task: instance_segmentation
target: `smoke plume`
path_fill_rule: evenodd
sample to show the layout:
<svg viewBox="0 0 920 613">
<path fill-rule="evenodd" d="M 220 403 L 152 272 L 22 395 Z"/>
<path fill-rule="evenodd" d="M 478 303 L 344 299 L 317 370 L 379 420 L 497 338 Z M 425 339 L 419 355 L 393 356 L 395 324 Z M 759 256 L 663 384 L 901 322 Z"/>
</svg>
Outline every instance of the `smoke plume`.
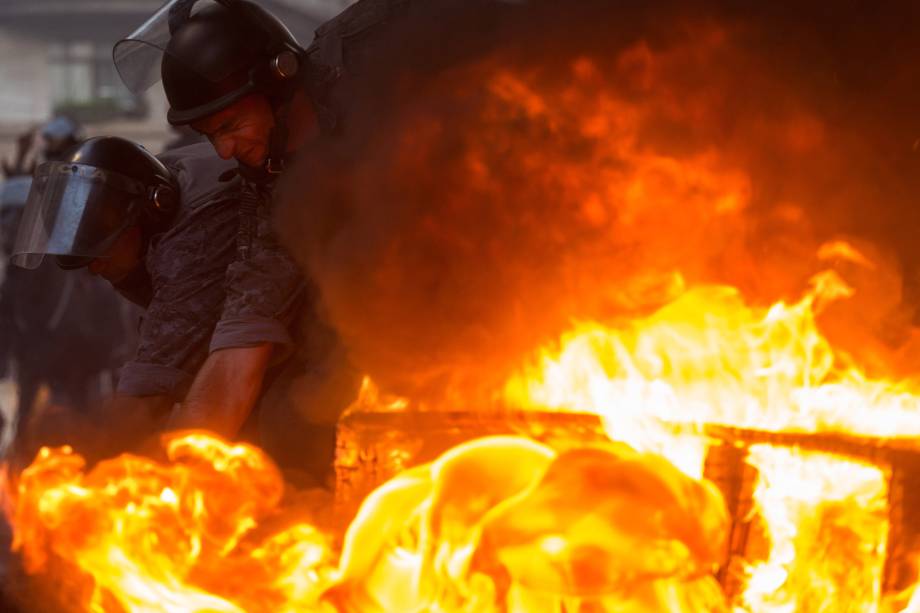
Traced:
<svg viewBox="0 0 920 613">
<path fill-rule="evenodd" d="M 889 349 L 907 340 L 916 255 L 912 235 L 920 214 L 914 204 L 920 183 L 920 14 L 906 3 L 887 13 L 860 2 L 800 4 L 792 9 L 743 3 L 517 2 L 423 2 L 379 31 L 358 32 L 343 55 L 350 74 L 329 99 L 341 115 L 341 134 L 311 144 L 285 179 L 278 219 L 283 237 L 318 284 L 329 320 L 341 332 L 356 364 L 389 390 L 441 406 L 484 403 L 522 357 L 581 319 L 629 317 L 660 305 L 687 283 L 731 282 L 757 302 L 796 297 L 811 274 L 836 261 L 818 261 L 818 247 L 827 240 L 844 237 L 865 250 L 873 270 L 843 262 L 856 289 L 868 296 L 841 317 L 859 321 L 873 347 Z"/>
</svg>

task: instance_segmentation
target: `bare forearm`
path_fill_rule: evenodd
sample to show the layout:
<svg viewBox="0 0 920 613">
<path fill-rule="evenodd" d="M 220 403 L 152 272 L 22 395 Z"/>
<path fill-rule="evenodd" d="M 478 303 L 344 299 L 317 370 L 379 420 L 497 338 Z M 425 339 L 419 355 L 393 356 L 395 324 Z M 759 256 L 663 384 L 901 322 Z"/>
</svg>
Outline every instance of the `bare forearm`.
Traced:
<svg viewBox="0 0 920 613">
<path fill-rule="evenodd" d="M 251 411 L 258 397 L 273 346 L 267 343 L 256 347 L 219 350 L 211 354 L 199 371 L 182 405 L 174 412 L 169 425 L 169 429 L 188 429 L 193 428 L 208 429 L 231 439 L 237 434 Z"/>
</svg>

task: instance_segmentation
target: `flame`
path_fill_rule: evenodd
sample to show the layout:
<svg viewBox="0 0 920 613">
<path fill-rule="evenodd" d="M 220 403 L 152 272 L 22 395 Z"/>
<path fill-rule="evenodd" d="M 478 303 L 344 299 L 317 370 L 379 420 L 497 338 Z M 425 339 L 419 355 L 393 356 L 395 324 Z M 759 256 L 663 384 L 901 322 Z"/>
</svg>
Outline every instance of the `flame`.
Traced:
<svg viewBox="0 0 920 613">
<path fill-rule="evenodd" d="M 854 433 L 862 436 L 905 437 L 920 433 L 920 399 L 913 383 L 869 379 L 851 357 L 835 349 L 819 329 L 816 315 L 821 305 L 849 295 L 851 290 L 833 271 L 814 276 L 811 291 L 796 304 L 779 302 L 766 309 L 748 306 L 736 289 L 725 286 L 703 286 L 691 289 L 646 319 L 633 321 L 621 327 L 608 327 L 595 322 L 579 325 L 563 337 L 557 348 L 543 350 L 533 364 L 509 381 L 504 392 L 510 405 L 596 413 L 604 417 L 609 437 L 638 449 L 660 453 L 692 475 L 702 476 L 703 446 L 689 453 L 674 447 L 677 430 L 702 432 L 707 423 L 769 431 Z"/>
<path fill-rule="evenodd" d="M 718 489 L 701 478 L 709 440 L 704 427 L 714 424 L 778 431 L 859 433 L 889 436 L 920 432 L 920 401 L 908 385 L 867 379 L 853 360 L 836 350 L 818 329 L 816 311 L 851 292 L 834 274 L 822 274 L 800 302 L 760 308 L 747 305 L 733 288 L 709 286 L 690 289 L 649 317 L 619 325 L 584 324 L 541 353 L 505 386 L 506 401 L 517 406 L 596 412 L 604 418 L 610 444 L 559 451 L 521 437 L 491 437 L 460 445 L 431 463 L 409 469 L 372 493 L 363 503 L 337 549 L 334 537 L 312 523 L 298 521 L 272 533 L 263 526 L 285 515 L 284 484 L 278 470 L 258 448 L 228 443 L 201 432 L 176 435 L 166 440 L 166 463 L 129 455 L 104 462 L 86 473 L 82 458 L 70 448 L 45 449 L 19 477 L 12 508 L 15 542 L 30 573 L 43 572 L 52 557 L 71 564 L 88 585 L 80 611 L 560 611 L 585 606 L 605 611 L 727 611 L 728 604 L 711 572 L 726 559 L 728 514 Z M 877 611 L 887 535 L 885 474 L 879 469 L 834 456 L 753 445 L 747 461 L 759 471 L 754 500 L 758 526 L 743 569 L 745 588 L 732 602 L 738 611 Z M 365 404 L 380 397 L 368 380 L 361 395 Z M 405 408 L 400 399 L 386 398 L 385 411 Z"/>
<path fill-rule="evenodd" d="M 232 445 L 200 432 L 174 437 L 167 442 L 167 464 L 128 455 L 103 463 L 84 475 L 84 460 L 70 448 L 44 449 L 20 477 L 14 507 L 15 544 L 31 573 L 45 571 L 52 555 L 76 568 L 88 588 L 77 610 L 96 611 L 448 611 L 559 610 L 563 603 L 594 602 L 608 610 L 665 611 L 720 611 L 724 600 L 709 572 L 717 562 L 726 531 L 727 516 L 719 494 L 708 485 L 689 479 L 661 458 L 614 445 L 561 453 L 520 437 L 492 437 L 461 445 L 432 463 L 405 472 L 371 494 L 346 533 L 340 558 L 336 564 L 330 539 L 312 524 L 300 522 L 267 537 L 257 538 L 257 528 L 278 511 L 284 488 L 277 470 L 260 451 L 247 445 Z"/>
<path fill-rule="evenodd" d="M 21 552 L 26 570 L 33 574 L 47 569 L 51 555 L 75 566 L 90 588 L 76 610 L 99 611 L 227 612 L 304 610 L 293 605 L 306 605 L 328 578 L 331 552 L 327 538 L 311 525 L 296 524 L 253 546 L 246 537 L 277 510 L 285 487 L 279 472 L 263 453 L 248 445 L 232 445 L 201 432 L 172 437 L 166 444 L 167 464 L 128 454 L 102 463 L 84 474 L 84 459 L 68 447 L 41 450 L 34 463 L 18 476 L 12 520 L 15 530 L 13 548 Z M 240 581 L 233 575 L 237 573 L 248 581 Z"/>
<path fill-rule="evenodd" d="M 771 543 L 768 559 L 748 567 L 749 581 L 743 599 L 749 610 L 767 613 L 783 611 L 877 611 L 887 536 L 887 484 L 882 471 L 875 467 L 823 454 L 804 454 L 787 449 L 755 445 L 751 450 L 753 464 L 757 466 L 760 476 L 754 498 Z"/>
<path fill-rule="evenodd" d="M 490 437 L 460 445 L 429 464 L 407 470 L 372 493 L 361 506 L 338 549 L 335 537 L 313 523 L 286 521 L 284 530 L 264 528 L 286 515 L 284 483 L 275 465 L 259 450 L 246 444 L 231 444 L 204 433 L 176 434 L 165 441 L 166 462 L 128 455 L 102 463 L 86 473 L 83 459 L 70 448 L 45 449 L 19 477 L 12 507 L 15 542 L 29 573 L 45 572 L 52 557 L 71 565 L 85 581 L 81 611 L 560 611 L 585 606 L 605 611 L 727 611 L 729 605 L 711 573 L 727 556 L 728 513 L 718 490 L 702 478 L 712 424 L 777 432 L 821 432 L 892 437 L 920 434 L 920 400 L 909 383 L 867 378 L 855 360 L 835 348 L 819 329 L 818 316 L 823 307 L 853 292 L 835 273 L 822 273 L 799 302 L 761 307 L 746 304 L 736 289 L 720 286 L 693 287 L 647 318 L 605 325 L 595 322 L 578 325 L 557 346 L 544 349 L 504 386 L 505 401 L 513 406 L 597 413 L 603 418 L 610 444 L 559 451 L 521 437 Z M 881 470 L 836 456 L 754 445 L 746 460 L 758 473 L 754 497 L 755 526 L 742 569 L 744 588 L 731 602 L 737 611 L 878 611 L 888 527 L 886 474 Z M 384 411 L 405 410 L 405 400 L 381 395 L 368 379 L 358 404 L 381 404 Z M 841 243 L 827 248 L 836 257 L 859 258 L 854 248 Z"/>
<path fill-rule="evenodd" d="M 421 113 L 397 139 L 381 130 L 391 168 L 379 164 L 352 183 L 331 172 L 332 184 L 361 183 L 376 214 L 363 216 L 393 236 L 417 238 L 368 257 L 329 257 L 313 270 L 330 305 L 349 314 L 337 321 L 348 339 L 396 390 L 437 388 L 436 400 L 448 397 L 440 382 L 465 373 L 449 392 L 501 382 L 502 404 L 518 408 L 594 413 L 602 417 L 609 443 L 560 451 L 520 437 L 489 437 L 462 444 L 428 464 L 410 468 L 369 494 L 343 536 L 296 512 L 278 469 L 259 449 L 193 431 L 165 440 L 165 461 L 125 454 L 89 469 L 72 448 L 45 449 L 13 482 L 6 505 L 26 571 L 67 585 L 74 610 L 98 612 L 464 612 L 605 611 L 624 613 L 879 611 L 887 528 L 885 471 L 840 457 L 759 446 L 750 447 L 747 462 L 757 473 L 751 524 L 738 594 L 725 594 L 712 574 L 730 552 L 727 504 L 703 472 L 715 425 L 769 432 L 905 438 L 920 435 L 920 398 L 915 383 L 874 376 L 821 332 L 819 320 L 825 309 L 855 294 L 833 270 L 816 275 L 800 301 L 753 305 L 732 285 L 692 285 L 739 256 L 744 279 L 759 274 L 740 245 L 753 200 L 752 176 L 716 145 L 657 148 L 648 135 L 656 125 L 695 125 L 722 111 L 710 92 L 665 88 L 667 80 L 694 82 L 685 69 L 702 60 L 708 71 L 726 63 L 722 36 L 710 32 L 697 56 L 682 46 L 662 55 L 643 43 L 626 50 L 612 63 L 576 57 L 558 80 L 493 59 L 469 71 L 487 94 L 459 144 L 436 115 Z M 507 367 L 547 329 L 558 331 L 574 312 L 589 318 L 610 310 L 646 313 L 628 320 L 582 321 L 506 379 Z M 436 198 L 445 209 L 397 232 L 380 220 L 381 198 L 393 194 L 427 212 Z M 818 262 L 843 261 L 875 274 L 882 268 L 849 242 L 835 241 L 818 249 Z M 785 125 L 790 148 L 806 154 L 820 145 L 824 127 L 807 116 Z M 408 400 L 382 394 L 367 379 L 355 410 L 405 411 Z M 340 288 L 323 277 L 335 262 L 357 264 Z M 449 159 L 450 178 L 418 170 L 440 156 Z M 378 244 L 358 233 L 361 240 L 302 240 L 303 244 Z M 470 273 L 509 260 L 486 284 Z M 776 207 L 796 227 L 803 212 L 793 204 Z M 371 180 L 379 173 L 402 189 L 374 189 Z M 414 258 L 447 264 L 421 275 Z M 342 216 L 339 198 L 315 198 L 335 204 L 335 220 Z M 920 597 L 911 593 L 907 610 L 920 610 Z M 419 106 L 455 109 L 420 97 Z M 417 219 L 398 208 L 389 220 Z M 464 299 L 482 292 L 493 299 L 468 303 Z M 664 305 L 648 315 L 648 303 Z"/>
<path fill-rule="evenodd" d="M 852 357 L 834 347 L 819 329 L 818 318 L 824 306 L 853 294 L 837 273 L 827 272 L 813 277 L 811 290 L 796 304 L 779 302 L 765 309 L 746 305 L 737 289 L 720 285 L 692 288 L 646 319 L 608 327 L 595 322 L 579 325 L 553 348 L 544 349 L 531 364 L 506 384 L 505 395 L 511 405 L 598 413 L 604 420 L 609 438 L 667 458 L 690 476 L 701 479 L 709 440 L 705 426 L 715 424 L 764 431 L 906 438 L 920 434 L 920 397 L 913 382 L 869 378 Z M 753 446 L 747 462 L 759 471 L 754 504 L 763 533 L 764 561 L 746 565 L 746 589 L 736 605 L 747 611 L 878 611 L 888 526 L 886 474 L 881 469 L 831 455 L 795 453 L 789 449 Z M 850 244 L 837 241 L 822 248 L 822 257 L 840 257 L 871 267 L 871 263 Z"/>
</svg>

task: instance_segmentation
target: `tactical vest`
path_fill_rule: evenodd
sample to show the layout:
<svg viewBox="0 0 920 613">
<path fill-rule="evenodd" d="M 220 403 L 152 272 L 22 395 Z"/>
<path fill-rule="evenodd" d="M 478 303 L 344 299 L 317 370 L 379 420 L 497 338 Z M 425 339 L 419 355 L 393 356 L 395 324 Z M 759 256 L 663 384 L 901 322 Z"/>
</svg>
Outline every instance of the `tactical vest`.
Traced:
<svg viewBox="0 0 920 613">
<path fill-rule="evenodd" d="M 374 35 L 380 27 L 393 19 L 405 14 L 408 10 L 411 0 L 360 0 L 331 20 L 320 26 L 315 32 L 315 38 L 306 53 L 314 65 L 329 67 L 340 72 L 346 71 L 350 74 L 360 72 L 362 65 L 374 47 Z"/>
<path fill-rule="evenodd" d="M 381 39 L 379 35 L 386 24 L 405 15 L 415 0 L 359 0 L 336 17 L 322 25 L 316 30 L 314 40 L 306 52 L 312 67 L 312 78 L 311 95 L 318 112 L 321 125 L 325 132 L 334 132 L 340 128 L 344 107 L 349 95 L 348 77 L 360 76 L 365 69 L 369 59 L 373 58 L 375 50 Z"/>
</svg>

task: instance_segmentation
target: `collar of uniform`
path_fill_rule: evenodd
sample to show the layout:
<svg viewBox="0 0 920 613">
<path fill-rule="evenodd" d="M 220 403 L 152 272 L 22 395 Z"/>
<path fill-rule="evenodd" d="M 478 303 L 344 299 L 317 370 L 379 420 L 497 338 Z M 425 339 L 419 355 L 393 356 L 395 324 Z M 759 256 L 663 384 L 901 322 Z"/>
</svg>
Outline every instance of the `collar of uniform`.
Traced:
<svg viewBox="0 0 920 613">
<path fill-rule="evenodd" d="M 270 185 L 278 178 L 279 174 L 270 172 L 264 167 L 255 167 L 239 164 L 236 168 L 232 168 L 222 173 L 219 177 L 219 182 L 229 182 L 238 176 L 246 182 L 260 185 Z"/>
</svg>

